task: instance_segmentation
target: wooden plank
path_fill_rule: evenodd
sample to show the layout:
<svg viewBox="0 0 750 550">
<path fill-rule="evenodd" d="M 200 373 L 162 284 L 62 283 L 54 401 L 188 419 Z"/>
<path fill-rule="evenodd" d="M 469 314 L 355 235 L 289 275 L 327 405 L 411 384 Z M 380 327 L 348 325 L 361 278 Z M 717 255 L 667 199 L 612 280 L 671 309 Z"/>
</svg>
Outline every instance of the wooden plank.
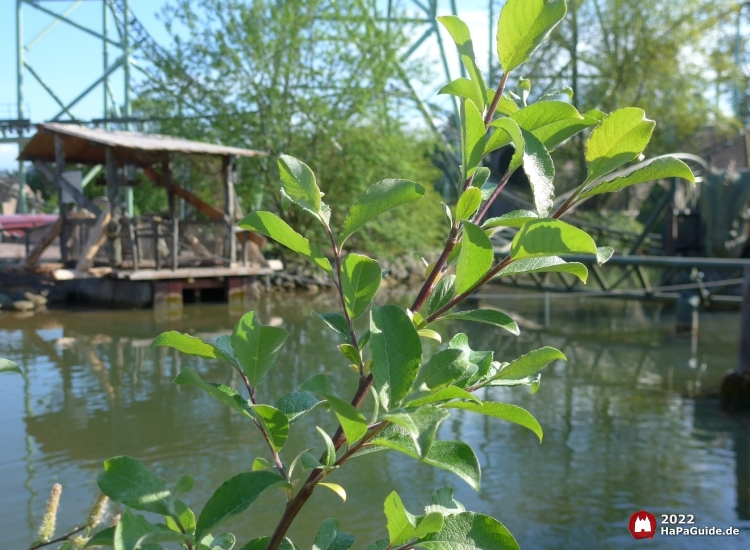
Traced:
<svg viewBox="0 0 750 550">
<path fill-rule="evenodd" d="M 61 233 L 63 222 L 62 217 L 59 217 L 57 221 L 53 224 L 50 227 L 42 238 L 29 253 L 26 258 L 24 263 L 25 267 L 30 268 L 35 266 L 41 257 L 43 253 L 49 246 Z"/>
<path fill-rule="evenodd" d="M 245 276 L 260 275 L 269 275 L 275 273 L 274 269 L 261 267 L 251 267 L 237 266 L 235 267 L 209 267 L 179 268 L 176 270 L 141 269 L 137 271 L 113 271 L 112 275 L 119 279 L 138 280 L 158 280 L 215 277 Z"/>
<path fill-rule="evenodd" d="M 111 205 L 107 203 L 89 234 L 86 242 L 76 265 L 76 271 L 83 272 L 90 270 L 93 266 L 93 261 L 96 254 L 106 240 L 108 226 L 111 220 Z"/>
</svg>

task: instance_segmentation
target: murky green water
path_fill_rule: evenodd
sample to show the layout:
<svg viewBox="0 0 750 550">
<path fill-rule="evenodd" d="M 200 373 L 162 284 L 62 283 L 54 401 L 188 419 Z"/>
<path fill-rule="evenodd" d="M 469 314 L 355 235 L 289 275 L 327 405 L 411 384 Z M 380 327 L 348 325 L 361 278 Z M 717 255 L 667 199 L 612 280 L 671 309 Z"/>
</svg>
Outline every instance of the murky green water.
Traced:
<svg viewBox="0 0 750 550">
<path fill-rule="evenodd" d="M 530 431 L 496 420 L 455 412 L 440 430 L 442 439 L 464 438 L 473 444 L 483 468 L 482 490 L 476 493 L 456 477 L 394 453 L 377 453 L 354 460 L 331 478 L 349 491 L 346 504 L 332 493 L 319 489 L 289 534 L 302 548 L 309 548 L 319 523 L 327 517 L 339 517 L 343 528 L 356 534 L 359 549 L 385 535 L 382 501 L 396 487 L 408 508 L 418 513 L 436 488 L 452 485 L 466 508 L 491 514 L 505 523 L 525 549 L 658 547 L 736 549 L 750 547 L 750 422 L 720 414 L 716 399 L 694 396 L 717 385 L 721 375 L 735 364 L 739 331 L 737 313 L 702 313 L 700 335 L 695 339 L 673 335 L 673 314 L 659 305 L 589 299 L 516 295 L 485 300 L 515 314 L 523 333 L 514 338 L 491 328 L 455 322 L 438 326 L 443 335 L 467 331 L 474 349 L 494 349 L 498 358 L 510 359 L 544 344 L 560 348 L 570 361 L 549 366 L 534 397 L 526 390 L 493 389 L 494 397 L 528 408 L 545 428 L 545 442 L 541 446 Z M 57 481 L 63 485 L 60 531 L 79 524 L 97 493 L 95 481 L 104 459 L 121 453 L 139 457 L 173 483 L 181 473 L 195 473 L 197 484 L 186 500 L 197 509 L 223 480 L 249 468 L 254 457 L 267 452 L 258 434 L 240 417 L 194 388 L 170 384 L 181 368 L 189 364 L 209 380 L 240 386 L 228 366 L 147 348 L 152 338 L 162 330 L 175 329 L 210 339 L 228 333 L 241 312 L 230 312 L 226 304 L 187 306 L 179 320 L 158 322 L 152 312 L 58 311 L 32 317 L 0 313 L 0 355 L 22 364 L 27 376 L 1 375 L 0 411 L 0 529 L 4 549 L 24 549 L 33 540 L 50 486 Z M 294 389 L 312 374 L 327 371 L 341 395 L 351 393 L 355 380 L 334 347 L 336 340 L 309 311 L 336 307 L 330 296 L 266 299 L 253 306 L 264 322 L 280 322 L 292 334 L 274 369 L 258 392 L 270 402 Z M 632 540 L 626 528 L 630 514 L 640 509 L 661 513 L 694 513 L 697 526 L 741 527 L 741 536 L 733 538 Z M 281 494 L 268 494 L 229 526 L 243 543 L 251 537 L 270 533 L 283 505 Z M 301 449 L 320 445 L 308 429 L 316 424 L 333 429 L 332 416 L 317 409 L 295 427 L 283 455 L 288 460 Z"/>
</svg>

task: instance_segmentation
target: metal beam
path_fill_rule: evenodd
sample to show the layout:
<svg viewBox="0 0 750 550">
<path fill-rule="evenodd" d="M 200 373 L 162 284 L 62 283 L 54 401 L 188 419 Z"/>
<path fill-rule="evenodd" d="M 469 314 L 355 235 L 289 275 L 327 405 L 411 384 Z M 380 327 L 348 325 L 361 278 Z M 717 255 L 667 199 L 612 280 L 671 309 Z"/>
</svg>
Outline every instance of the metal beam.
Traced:
<svg viewBox="0 0 750 550">
<path fill-rule="evenodd" d="M 23 106 L 23 73 L 24 61 L 23 38 L 23 15 L 22 4 L 23 0 L 17 0 L 16 27 L 17 37 L 17 115 L 19 120 L 24 119 Z M 26 213 L 26 199 L 25 186 L 26 182 L 25 173 L 25 165 L 23 161 L 19 161 L 18 168 L 18 182 L 19 188 L 17 209 L 19 213 Z M 19 140 L 19 156 L 21 152 L 21 144 Z"/>
<path fill-rule="evenodd" d="M 29 51 L 32 47 L 61 22 L 60 18 L 57 18 L 39 33 L 29 43 L 24 46 L 25 51 Z M 66 10 L 62 14 L 62 16 L 67 16 L 79 6 L 80 6 L 83 0 L 75 0 L 77 1 L 73 4 Z"/>
<path fill-rule="evenodd" d="M 66 110 L 71 108 L 87 95 L 108 76 L 123 64 L 125 56 L 123 55 L 113 64 L 109 67 L 105 73 L 78 96 L 68 104 L 64 110 L 56 114 L 52 120 L 57 120 Z"/>
<path fill-rule="evenodd" d="M 28 62 L 24 61 L 24 65 L 29 72 L 45 90 L 58 104 L 63 110 L 70 118 L 75 120 L 76 118 L 68 109 L 62 101 L 46 83 L 36 72 L 31 66 Z"/>
<path fill-rule="evenodd" d="M 29 0 L 19 0 L 22 2 L 61 21 L 65 22 L 78 29 L 99 39 L 105 39 L 101 34 L 91 30 L 82 25 L 71 20 L 61 14 L 57 13 Z M 122 47 L 122 45 L 106 38 L 106 40 L 114 46 Z"/>
</svg>

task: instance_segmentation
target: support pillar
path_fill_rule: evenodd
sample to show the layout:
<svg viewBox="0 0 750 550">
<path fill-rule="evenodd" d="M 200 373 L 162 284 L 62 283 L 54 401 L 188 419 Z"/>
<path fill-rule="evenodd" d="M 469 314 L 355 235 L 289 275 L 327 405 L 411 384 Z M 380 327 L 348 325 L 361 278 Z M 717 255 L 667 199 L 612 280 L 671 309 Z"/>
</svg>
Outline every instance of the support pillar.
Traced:
<svg viewBox="0 0 750 550">
<path fill-rule="evenodd" d="M 65 266 L 70 259 L 68 246 L 69 236 L 69 226 L 67 222 L 67 205 L 63 201 L 63 189 L 62 180 L 65 168 L 65 157 L 64 144 L 59 134 L 55 134 L 54 138 L 55 146 L 55 161 L 56 165 L 54 174 L 55 182 L 58 192 L 59 215 L 62 222 L 60 237 L 61 260 Z"/>
<path fill-rule="evenodd" d="M 120 190 L 117 170 L 118 164 L 115 151 L 112 147 L 107 147 L 106 152 L 106 163 L 105 168 L 107 191 L 107 196 L 110 204 L 110 208 L 112 216 L 109 226 L 109 231 L 110 235 L 119 233 L 119 229 L 122 213 L 120 198 Z M 110 251 L 110 262 L 112 267 L 119 267 L 122 263 L 122 243 L 120 237 L 110 237 L 111 250 Z"/>
<path fill-rule="evenodd" d="M 728 373 L 722 381 L 720 392 L 721 405 L 723 410 L 730 412 L 750 411 L 750 266 L 744 266 L 743 301 L 741 315 L 738 360 L 736 370 Z"/>
<path fill-rule="evenodd" d="M 676 322 L 675 329 L 677 333 L 684 334 L 697 334 L 699 323 L 699 316 L 700 296 L 694 292 L 689 291 L 682 293 L 676 304 Z"/>
<path fill-rule="evenodd" d="M 181 280 L 171 280 L 167 281 L 160 281 L 154 282 L 153 305 L 156 318 L 169 319 L 177 317 L 182 314 L 183 304 L 183 293 L 182 295 L 183 284 Z"/>
<path fill-rule="evenodd" d="M 236 264 L 237 260 L 237 239 L 234 230 L 236 222 L 235 209 L 235 194 L 232 169 L 233 161 L 232 157 L 226 156 L 223 159 L 223 169 L 225 196 L 225 219 L 227 227 L 228 255 L 230 266 Z"/>
<path fill-rule="evenodd" d="M 23 78 L 24 56 L 23 31 L 23 0 L 17 0 L 16 12 L 17 46 L 17 115 L 19 120 L 24 119 L 23 100 Z M 25 190 L 26 178 L 25 166 L 23 161 L 19 161 L 18 168 L 18 182 L 19 188 L 18 192 L 17 213 L 26 213 L 26 194 Z M 24 145 L 19 142 L 19 155 Z"/>
</svg>

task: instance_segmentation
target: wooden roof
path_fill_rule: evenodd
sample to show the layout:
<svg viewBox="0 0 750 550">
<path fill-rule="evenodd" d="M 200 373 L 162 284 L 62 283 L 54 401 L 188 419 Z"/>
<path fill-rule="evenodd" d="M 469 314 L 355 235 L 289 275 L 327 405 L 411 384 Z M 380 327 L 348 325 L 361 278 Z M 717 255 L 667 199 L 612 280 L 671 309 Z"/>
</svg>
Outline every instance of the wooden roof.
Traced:
<svg viewBox="0 0 750 550">
<path fill-rule="evenodd" d="M 230 156 L 253 157 L 258 156 L 268 156 L 265 152 L 213 144 L 181 138 L 156 134 L 108 130 L 61 123 L 44 123 L 37 125 L 37 132 L 27 144 L 19 156 L 19 160 L 54 162 L 55 158 L 54 135 L 60 135 L 64 144 L 66 163 L 95 164 L 105 164 L 106 147 L 113 147 L 120 163 L 131 162 L 137 166 L 143 167 L 166 161 L 170 153 L 177 153 L 193 155 Z"/>
</svg>

